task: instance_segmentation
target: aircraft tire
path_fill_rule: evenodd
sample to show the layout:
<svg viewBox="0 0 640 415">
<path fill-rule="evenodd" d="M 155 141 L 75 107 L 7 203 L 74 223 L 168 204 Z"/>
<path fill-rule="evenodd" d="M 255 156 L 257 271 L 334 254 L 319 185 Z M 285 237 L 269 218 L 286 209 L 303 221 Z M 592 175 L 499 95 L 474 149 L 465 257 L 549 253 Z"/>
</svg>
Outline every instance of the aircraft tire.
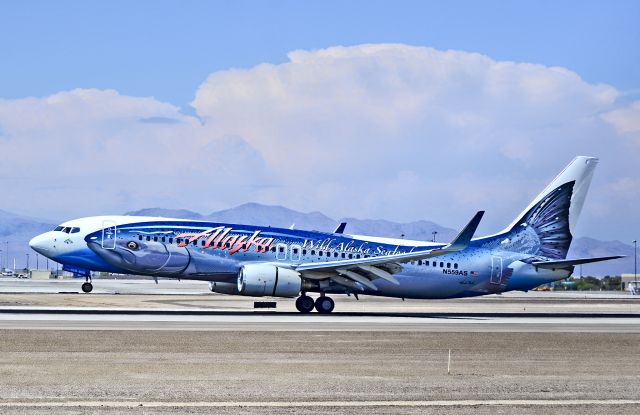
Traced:
<svg viewBox="0 0 640 415">
<path fill-rule="evenodd" d="M 93 287 L 92 283 L 88 282 L 86 282 L 82 284 L 82 291 L 86 293 L 90 293 L 92 291 Z"/>
<path fill-rule="evenodd" d="M 332 298 L 326 296 L 322 296 L 315 300 L 315 309 L 321 314 L 328 314 L 332 312 L 334 310 L 335 304 Z"/>
<path fill-rule="evenodd" d="M 314 301 L 310 296 L 302 295 L 296 299 L 296 307 L 299 312 L 304 313 L 310 313 L 314 308 Z"/>
</svg>

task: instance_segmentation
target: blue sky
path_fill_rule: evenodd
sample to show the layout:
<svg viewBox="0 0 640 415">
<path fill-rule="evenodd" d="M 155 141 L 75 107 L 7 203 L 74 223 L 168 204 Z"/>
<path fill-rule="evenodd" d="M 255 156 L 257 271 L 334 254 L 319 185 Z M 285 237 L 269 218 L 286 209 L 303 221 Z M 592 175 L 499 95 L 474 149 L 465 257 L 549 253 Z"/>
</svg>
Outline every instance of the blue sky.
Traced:
<svg viewBox="0 0 640 415">
<path fill-rule="evenodd" d="M 455 228 L 480 209 L 487 209 L 480 233 L 501 230 L 576 154 L 601 157 L 578 234 L 604 239 L 633 240 L 640 225 L 640 175 L 637 169 L 640 144 L 640 1 L 366 1 L 117 1 L 102 2 L 0 1 L 0 154 L 11 154 L 0 163 L 0 187 L 6 189 L 0 209 L 57 220 L 100 214 L 116 214 L 147 207 L 186 208 L 206 213 L 247 202 L 277 204 L 304 211 L 319 210 L 335 218 L 351 216 L 406 221 L 427 219 Z"/>
<path fill-rule="evenodd" d="M 625 91 L 638 91 L 640 83 L 640 1 L 439 1 L 365 1 L 120 1 L 98 2 L 64 1 L 4 1 L 0 6 L 0 45 L 2 60 L 0 67 L 0 96 L 6 98 L 41 96 L 75 88 L 111 88 L 128 95 L 149 96 L 186 108 L 199 84 L 213 71 L 231 68 L 248 68 L 264 62 L 285 63 L 288 51 L 367 43 L 402 43 L 439 49 L 457 49 L 485 54 L 494 59 L 567 67 L 591 83 L 607 83 Z"/>
</svg>

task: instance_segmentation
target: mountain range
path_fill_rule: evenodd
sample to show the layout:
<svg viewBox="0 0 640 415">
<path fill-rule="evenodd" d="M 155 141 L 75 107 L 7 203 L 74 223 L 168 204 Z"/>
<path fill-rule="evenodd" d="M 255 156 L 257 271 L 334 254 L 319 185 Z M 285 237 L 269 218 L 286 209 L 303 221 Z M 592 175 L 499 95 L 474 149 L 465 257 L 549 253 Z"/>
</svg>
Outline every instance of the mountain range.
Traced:
<svg viewBox="0 0 640 415">
<path fill-rule="evenodd" d="M 430 221 L 419 221 L 404 223 L 380 220 L 349 218 L 333 219 L 320 212 L 305 213 L 279 206 L 266 205 L 255 203 L 246 203 L 236 207 L 207 214 L 203 214 L 183 209 L 148 208 L 124 213 L 133 216 L 155 216 L 240 224 L 242 223 L 287 228 L 293 225 L 297 229 L 304 229 L 332 232 L 340 222 L 347 222 L 345 233 L 352 234 L 369 235 L 420 240 L 431 240 L 435 237 L 437 241 L 448 242 L 456 236 L 457 230 L 445 227 Z M 38 234 L 54 228 L 56 224 L 50 221 L 18 215 L 0 210 L 0 248 L 2 252 L 2 265 L 6 265 L 6 245 L 5 241 L 9 241 L 9 264 L 13 267 L 13 258 L 16 258 L 16 266 L 22 267 L 26 266 L 26 253 L 30 254 L 30 266 L 35 268 L 35 253 L 28 248 L 28 240 Z M 574 238 L 568 257 L 573 258 L 616 255 L 626 255 L 626 258 L 606 262 L 584 265 L 582 270 L 576 269 L 574 275 L 591 275 L 595 276 L 616 275 L 633 272 L 633 263 L 634 247 L 618 241 L 602 241 L 587 237 Z M 38 264 L 41 268 L 45 266 L 46 260 L 38 257 Z"/>
</svg>

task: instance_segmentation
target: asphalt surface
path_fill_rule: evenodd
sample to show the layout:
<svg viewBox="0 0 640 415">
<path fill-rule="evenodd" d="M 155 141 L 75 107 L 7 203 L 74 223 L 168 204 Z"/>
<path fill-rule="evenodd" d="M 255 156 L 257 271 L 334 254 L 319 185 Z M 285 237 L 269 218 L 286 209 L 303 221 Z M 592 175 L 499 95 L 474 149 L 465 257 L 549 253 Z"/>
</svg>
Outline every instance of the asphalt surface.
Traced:
<svg viewBox="0 0 640 415">
<path fill-rule="evenodd" d="M 640 414 L 640 301 L 623 293 L 530 293 L 444 301 L 403 301 L 396 299 L 335 297 L 337 313 L 330 315 L 300 315 L 294 312 L 292 300 L 279 300 L 275 311 L 254 311 L 252 298 L 233 297 L 207 293 L 205 284 L 189 282 L 95 281 L 96 291 L 90 295 L 72 293 L 79 281 L 0 281 L 0 413 L 101 414 L 265 413 L 300 414 L 338 413 L 441 414 Z M 451 349 L 450 374 L 446 373 Z"/>
</svg>

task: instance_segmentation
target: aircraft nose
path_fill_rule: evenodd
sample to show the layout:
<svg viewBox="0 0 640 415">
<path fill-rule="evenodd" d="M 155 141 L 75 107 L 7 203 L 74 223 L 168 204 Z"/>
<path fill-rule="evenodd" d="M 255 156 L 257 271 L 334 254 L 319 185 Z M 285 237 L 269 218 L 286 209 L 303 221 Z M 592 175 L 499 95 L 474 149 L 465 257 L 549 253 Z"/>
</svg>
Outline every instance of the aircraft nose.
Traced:
<svg viewBox="0 0 640 415">
<path fill-rule="evenodd" d="M 30 240 L 29 245 L 33 250 L 41 254 L 46 256 L 46 255 L 51 253 L 52 249 L 52 240 L 49 234 L 45 233 L 35 237 Z"/>
</svg>

